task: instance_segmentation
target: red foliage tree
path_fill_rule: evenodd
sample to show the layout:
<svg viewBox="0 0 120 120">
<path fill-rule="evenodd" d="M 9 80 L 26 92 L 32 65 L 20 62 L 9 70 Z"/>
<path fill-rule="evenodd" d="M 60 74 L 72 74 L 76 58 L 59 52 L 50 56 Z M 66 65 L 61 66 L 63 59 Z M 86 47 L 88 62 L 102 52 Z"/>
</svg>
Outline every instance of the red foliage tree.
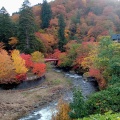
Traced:
<svg viewBox="0 0 120 120">
<path fill-rule="evenodd" d="M 60 50 L 56 49 L 55 49 L 53 54 L 53 58 L 59 59 L 61 52 Z"/>
<path fill-rule="evenodd" d="M 36 74 L 39 76 L 45 75 L 44 74 L 46 70 L 46 65 L 43 63 L 35 63 L 34 62 L 32 71 L 35 75 Z"/>
<path fill-rule="evenodd" d="M 96 78 L 97 81 L 100 88 L 103 89 L 106 87 L 106 81 L 103 77 L 99 69 L 94 68 L 90 68 L 89 71 L 89 75 Z"/>
<path fill-rule="evenodd" d="M 27 77 L 26 74 L 17 74 L 16 77 L 16 79 L 20 82 L 27 79 L 25 78 Z"/>
<path fill-rule="evenodd" d="M 33 66 L 33 62 L 31 56 L 32 55 L 22 53 L 20 56 L 25 60 L 25 64 L 27 68 L 31 68 Z"/>
</svg>

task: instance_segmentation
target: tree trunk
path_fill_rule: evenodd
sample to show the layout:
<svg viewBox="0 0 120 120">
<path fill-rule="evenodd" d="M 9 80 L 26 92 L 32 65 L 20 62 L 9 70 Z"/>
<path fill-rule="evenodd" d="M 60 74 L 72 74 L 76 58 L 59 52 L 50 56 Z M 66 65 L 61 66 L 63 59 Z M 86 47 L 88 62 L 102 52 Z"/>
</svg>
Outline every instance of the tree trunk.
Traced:
<svg viewBox="0 0 120 120">
<path fill-rule="evenodd" d="M 26 29 L 26 48 L 29 49 L 30 47 L 29 40 L 28 31 Z"/>
</svg>

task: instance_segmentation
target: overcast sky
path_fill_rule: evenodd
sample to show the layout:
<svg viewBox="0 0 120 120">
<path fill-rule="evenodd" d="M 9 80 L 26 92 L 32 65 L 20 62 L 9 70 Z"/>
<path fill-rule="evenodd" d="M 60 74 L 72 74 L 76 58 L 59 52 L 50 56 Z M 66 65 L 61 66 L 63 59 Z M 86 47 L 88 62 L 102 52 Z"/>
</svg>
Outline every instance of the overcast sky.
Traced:
<svg viewBox="0 0 120 120">
<path fill-rule="evenodd" d="M 17 12 L 20 10 L 18 9 L 22 7 L 21 6 L 24 0 L 0 0 L 0 8 L 1 10 L 2 6 L 4 6 L 9 14 L 12 15 L 13 12 Z M 32 4 L 30 5 L 34 5 L 38 3 L 42 3 L 43 0 L 30 0 L 28 1 Z M 47 0 L 48 2 L 53 0 Z"/>
</svg>

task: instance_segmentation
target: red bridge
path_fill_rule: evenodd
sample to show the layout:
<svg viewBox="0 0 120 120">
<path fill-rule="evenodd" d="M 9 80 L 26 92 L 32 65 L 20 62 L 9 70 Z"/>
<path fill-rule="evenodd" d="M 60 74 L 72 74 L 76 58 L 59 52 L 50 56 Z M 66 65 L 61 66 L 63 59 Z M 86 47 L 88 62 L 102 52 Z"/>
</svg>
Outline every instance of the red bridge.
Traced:
<svg viewBox="0 0 120 120">
<path fill-rule="evenodd" d="M 53 62 L 51 61 L 55 62 L 58 62 L 58 59 L 55 59 L 45 58 L 45 62 Z"/>
</svg>

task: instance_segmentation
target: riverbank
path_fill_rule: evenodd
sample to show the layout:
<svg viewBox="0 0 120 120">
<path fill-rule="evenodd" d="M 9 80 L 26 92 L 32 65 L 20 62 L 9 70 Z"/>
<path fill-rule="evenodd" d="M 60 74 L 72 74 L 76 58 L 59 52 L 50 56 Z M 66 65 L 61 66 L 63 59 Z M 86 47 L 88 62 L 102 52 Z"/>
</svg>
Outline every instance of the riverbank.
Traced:
<svg viewBox="0 0 120 120">
<path fill-rule="evenodd" d="M 41 107 L 41 108 L 48 103 L 56 99 L 59 99 L 63 93 L 70 89 L 71 88 L 70 83 L 71 83 L 69 79 L 64 76 L 64 74 L 60 73 L 58 73 L 52 70 L 53 69 L 48 69 L 45 76 L 46 77 L 45 81 L 38 86 L 32 89 L 23 90 L 19 91 L 0 91 L 0 120 L 18 120 L 20 117 L 25 115 L 31 111 L 35 110 L 36 109 Z"/>
</svg>

